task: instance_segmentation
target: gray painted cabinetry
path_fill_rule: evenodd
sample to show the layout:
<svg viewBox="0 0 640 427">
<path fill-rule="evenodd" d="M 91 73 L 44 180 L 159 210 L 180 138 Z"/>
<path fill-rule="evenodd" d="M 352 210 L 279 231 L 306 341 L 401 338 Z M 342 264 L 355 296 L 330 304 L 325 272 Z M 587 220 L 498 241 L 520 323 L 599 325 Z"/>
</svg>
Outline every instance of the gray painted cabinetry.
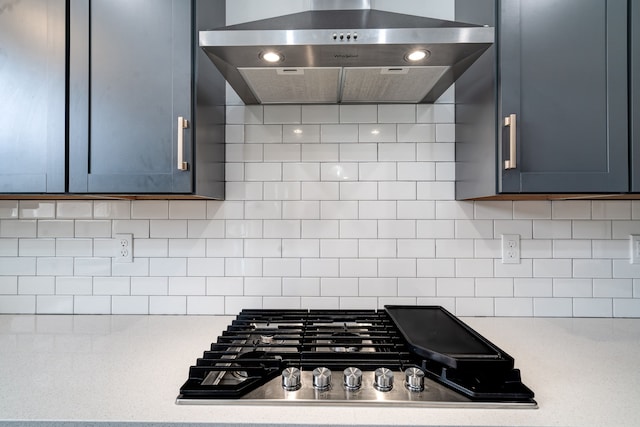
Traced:
<svg viewBox="0 0 640 427">
<path fill-rule="evenodd" d="M 0 162 L 0 193 L 48 193 L 65 192 L 65 9 L 65 0 L 0 1 Z"/>
<path fill-rule="evenodd" d="M 457 180 L 456 197 L 460 199 L 490 196 L 502 194 L 541 193 L 624 193 L 629 191 L 629 163 L 627 57 L 627 2 L 599 0 L 512 0 L 506 1 L 480 0 L 457 0 L 456 5 L 456 20 L 495 25 L 497 30 L 497 42 L 456 84 Z"/>
<path fill-rule="evenodd" d="M 630 117 L 632 166 L 631 181 L 631 188 L 634 193 L 640 193 L 640 5 L 637 1 L 633 2 L 629 2 L 631 20 L 629 20 L 631 26 L 630 31 L 630 58 L 631 62 L 630 73 Z"/>
<path fill-rule="evenodd" d="M 215 129 L 224 127 L 224 84 L 204 81 L 221 79 L 215 69 L 202 75 L 202 83 L 192 86 L 194 72 L 192 65 L 204 68 L 192 25 L 193 7 L 204 6 L 198 12 L 198 22 L 207 18 L 210 26 L 224 25 L 224 2 L 193 2 L 189 0 L 70 0 L 69 121 L 69 192 L 76 193 L 191 194 L 219 198 L 223 196 L 224 143 L 222 131 Z M 194 110 L 199 101 L 209 114 L 201 120 L 194 120 Z"/>
<path fill-rule="evenodd" d="M 222 77 L 197 45 L 197 30 L 223 26 L 225 22 L 225 0 L 12 0 L 0 3 L 0 155 L 3 162 L 0 172 L 0 193 L 23 194 L 57 193 L 90 194 L 179 195 L 224 198 L 224 127 L 225 83 Z"/>
</svg>

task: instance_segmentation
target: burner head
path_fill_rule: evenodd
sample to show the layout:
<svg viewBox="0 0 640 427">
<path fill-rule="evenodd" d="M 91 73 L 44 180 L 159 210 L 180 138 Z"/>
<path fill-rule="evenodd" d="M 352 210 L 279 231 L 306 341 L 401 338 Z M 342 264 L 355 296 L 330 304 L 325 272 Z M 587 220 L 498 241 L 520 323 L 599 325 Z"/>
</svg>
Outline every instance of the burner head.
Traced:
<svg viewBox="0 0 640 427">
<path fill-rule="evenodd" d="M 340 353 L 347 352 L 358 352 L 361 350 L 361 346 L 363 339 L 361 335 L 357 333 L 342 331 L 344 332 L 336 332 L 331 335 L 331 339 L 330 341 L 331 345 L 330 350 L 334 352 Z"/>
<path fill-rule="evenodd" d="M 244 380 L 252 376 L 260 376 L 265 366 L 265 365 L 259 361 L 267 358 L 267 353 L 263 351 L 250 351 L 239 355 L 236 359 L 238 362 L 233 364 L 233 366 L 239 368 L 231 373 L 236 379 Z"/>
</svg>

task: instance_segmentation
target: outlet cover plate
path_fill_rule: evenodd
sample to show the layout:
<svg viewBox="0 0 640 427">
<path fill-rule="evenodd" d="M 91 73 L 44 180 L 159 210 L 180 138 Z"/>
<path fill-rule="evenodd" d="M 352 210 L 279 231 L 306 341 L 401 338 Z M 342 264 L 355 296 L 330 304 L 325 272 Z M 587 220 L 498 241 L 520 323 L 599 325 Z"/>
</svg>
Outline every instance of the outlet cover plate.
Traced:
<svg viewBox="0 0 640 427">
<path fill-rule="evenodd" d="M 640 235 L 630 235 L 630 263 L 633 264 L 640 264 Z"/>
<path fill-rule="evenodd" d="M 129 263 L 133 262 L 133 234 L 114 234 L 114 254 L 115 262 L 125 263 Z"/>
<path fill-rule="evenodd" d="M 514 234 L 502 234 L 502 264 L 518 264 L 521 262 L 520 255 L 520 235 Z"/>
</svg>

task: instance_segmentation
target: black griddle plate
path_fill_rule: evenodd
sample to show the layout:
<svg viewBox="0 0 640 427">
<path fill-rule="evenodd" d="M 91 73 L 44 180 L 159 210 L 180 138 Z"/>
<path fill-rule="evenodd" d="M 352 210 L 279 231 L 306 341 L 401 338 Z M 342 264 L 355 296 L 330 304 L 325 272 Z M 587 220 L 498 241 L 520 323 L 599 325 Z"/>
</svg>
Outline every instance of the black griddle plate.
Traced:
<svg viewBox="0 0 640 427">
<path fill-rule="evenodd" d="M 514 359 L 440 306 L 385 306 L 385 310 L 407 342 L 411 350 L 416 354 L 429 360 L 437 362 L 447 367 L 461 371 L 470 371 L 481 372 L 485 374 L 511 371 L 514 366 Z"/>
</svg>

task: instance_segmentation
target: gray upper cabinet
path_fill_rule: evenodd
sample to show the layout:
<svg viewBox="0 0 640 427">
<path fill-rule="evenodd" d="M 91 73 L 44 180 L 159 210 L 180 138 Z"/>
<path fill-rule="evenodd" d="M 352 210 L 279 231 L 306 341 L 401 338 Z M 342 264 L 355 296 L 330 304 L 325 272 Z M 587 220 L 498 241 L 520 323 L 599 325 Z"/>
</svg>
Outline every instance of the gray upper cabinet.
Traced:
<svg viewBox="0 0 640 427">
<path fill-rule="evenodd" d="M 630 32 L 631 35 L 630 40 L 630 58 L 631 62 L 630 73 L 630 117 L 632 166 L 631 177 L 631 190 L 635 193 L 640 193 L 640 4 L 637 2 L 629 2 L 630 12 L 631 19 L 629 21 L 631 25 Z"/>
<path fill-rule="evenodd" d="M 23 0 L 17 1 L 0 2 L 0 158 L 2 162 L 0 169 L 0 193 L 60 193 L 65 191 L 65 22 L 65 0 Z"/>
<path fill-rule="evenodd" d="M 69 103 L 69 191 L 73 193 L 195 194 L 217 198 L 223 197 L 224 165 L 224 86 L 218 73 L 202 74 L 201 82 L 194 84 L 194 77 L 203 65 L 195 36 L 197 29 L 193 25 L 194 8 L 203 3 L 203 12 L 198 21 L 208 16 L 212 26 L 224 25 L 224 5 L 219 1 L 210 2 L 183 0 L 70 0 Z M 199 104 L 211 113 L 197 121 L 194 113 Z"/>
<path fill-rule="evenodd" d="M 497 29 L 497 42 L 456 84 L 457 179 L 456 198 L 461 199 L 507 194 L 534 193 L 621 193 L 629 191 L 628 88 L 627 77 L 627 2 L 599 0 L 515 0 L 503 1 L 457 0 L 456 5 L 456 20 L 495 25 Z"/>
</svg>

